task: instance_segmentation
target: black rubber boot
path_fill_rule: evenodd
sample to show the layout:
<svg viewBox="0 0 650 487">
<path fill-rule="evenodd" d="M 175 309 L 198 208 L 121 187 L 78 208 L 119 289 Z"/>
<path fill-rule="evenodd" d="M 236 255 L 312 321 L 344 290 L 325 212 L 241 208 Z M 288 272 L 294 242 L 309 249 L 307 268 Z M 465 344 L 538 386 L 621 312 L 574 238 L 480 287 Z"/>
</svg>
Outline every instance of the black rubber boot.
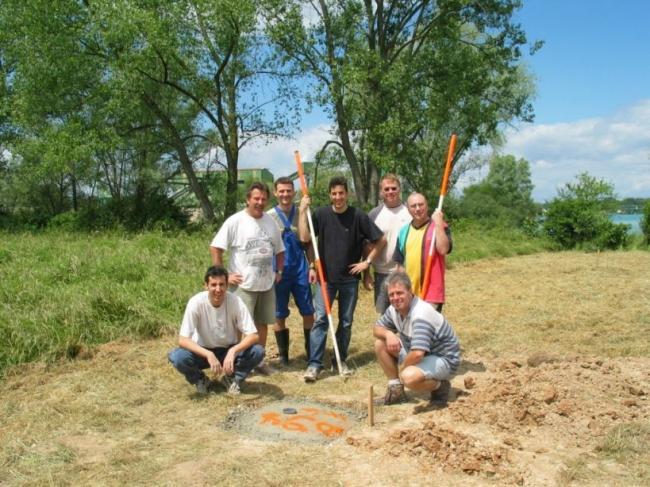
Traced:
<svg viewBox="0 0 650 487">
<path fill-rule="evenodd" d="M 282 365 L 288 365 L 289 361 L 289 328 L 284 329 L 279 331 L 275 331 L 275 335 L 277 343 L 280 361 Z"/>
<path fill-rule="evenodd" d="M 304 344 L 306 356 L 306 361 L 309 362 L 310 356 L 310 337 L 311 329 L 303 329 L 304 335 Z"/>
</svg>

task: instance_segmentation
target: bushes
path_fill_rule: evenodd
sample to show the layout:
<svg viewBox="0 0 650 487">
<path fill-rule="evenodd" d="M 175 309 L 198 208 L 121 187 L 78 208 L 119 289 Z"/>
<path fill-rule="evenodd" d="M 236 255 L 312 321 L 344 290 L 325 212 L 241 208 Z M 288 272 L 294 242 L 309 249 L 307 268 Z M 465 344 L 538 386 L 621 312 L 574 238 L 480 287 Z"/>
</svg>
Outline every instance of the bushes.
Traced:
<svg viewBox="0 0 650 487">
<path fill-rule="evenodd" d="M 558 196 L 549 205 L 544 224 L 544 228 L 548 236 L 563 248 L 568 249 L 576 248 L 593 249 L 614 249 L 622 247 L 628 244 L 627 226 L 623 224 L 613 224 L 608 217 L 608 204 L 613 200 L 613 188 L 610 184 L 584 173 L 579 175 L 575 184 L 570 183 L 560 190 Z"/>
<path fill-rule="evenodd" d="M 188 217 L 168 198 L 164 195 L 155 193 L 145 198 L 130 197 L 119 200 L 109 200 L 105 202 L 94 201 L 78 211 L 68 211 L 57 215 L 50 219 L 46 226 L 67 231 L 81 231 L 111 229 L 120 227 L 130 230 L 161 228 L 165 229 L 184 228 L 188 222 Z"/>
</svg>

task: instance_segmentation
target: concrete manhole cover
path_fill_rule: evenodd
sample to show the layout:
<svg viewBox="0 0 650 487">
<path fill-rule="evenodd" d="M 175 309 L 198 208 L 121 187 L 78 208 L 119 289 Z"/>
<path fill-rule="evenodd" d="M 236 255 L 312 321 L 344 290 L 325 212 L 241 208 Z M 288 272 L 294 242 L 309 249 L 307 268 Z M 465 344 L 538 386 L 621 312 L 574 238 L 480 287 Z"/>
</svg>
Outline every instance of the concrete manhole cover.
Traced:
<svg viewBox="0 0 650 487">
<path fill-rule="evenodd" d="M 236 429 L 259 439 L 296 441 L 324 443 L 333 441 L 345 434 L 356 422 L 355 414 L 333 406 L 310 402 L 300 402 L 284 400 L 268 404 L 256 410 L 238 410 L 231 412 L 226 421 L 226 427 Z"/>
</svg>

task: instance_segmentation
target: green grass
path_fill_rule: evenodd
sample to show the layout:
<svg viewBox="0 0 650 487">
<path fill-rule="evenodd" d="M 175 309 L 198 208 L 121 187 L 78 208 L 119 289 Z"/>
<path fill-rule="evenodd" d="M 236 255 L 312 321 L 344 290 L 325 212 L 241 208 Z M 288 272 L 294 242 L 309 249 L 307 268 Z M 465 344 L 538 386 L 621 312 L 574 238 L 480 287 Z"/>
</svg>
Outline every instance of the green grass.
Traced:
<svg viewBox="0 0 650 487">
<path fill-rule="evenodd" d="M 3 304 L 0 310 L 0 372 L 9 366 L 39 359 L 53 360 L 63 356 L 74 357 L 84 348 L 125 336 L 154 337 L 178 327 L 186 301 L 200 286 L 203 271 L 209 263 L 208 248 L 210 234 L 168 236 L 158 233 L 132 235 L 48 233 L 0 234 L 0 299 Z"/>
<path fill-rule="evenodd" d="M 452 225 L 453 249 L 447 260 L 449 264 L 462 263 L 488 258 L 509 257 L 519 255 L 523 255 L 552 250 L 554 245 L 548 240 L 541 238 L 535 238 L 525 234 L 521 230 L 499 226 L 484 226 L 470 220 L 462 220 Z"/>
<path fill-rule="evenodd" d="M 208 248 L 213 232 L 207 230 L 189 235 L 181 233 L 174 235 L 152 232 L 139 234 L 46 232 L 42 233 L 0 233 L 0 351 L 0 376 L 7 367 L 36 360 L 52 361 L 62 357 L 74 357 L 89 347 L 125 336 L 140 338 L 153 337 L 177 330 L 187 299 L 200 288 L 203 272 L 210 262 Z M 548 246 L 544 241 L 532 239 L 517 231 L 496 228 L 487 230 L 465 223 L 454 229 L 454 250 L 449 260 L 450 264 L 470 261 L 486 257 L 499 257 L 533 253 L 545 250 Z"/>
</svg>

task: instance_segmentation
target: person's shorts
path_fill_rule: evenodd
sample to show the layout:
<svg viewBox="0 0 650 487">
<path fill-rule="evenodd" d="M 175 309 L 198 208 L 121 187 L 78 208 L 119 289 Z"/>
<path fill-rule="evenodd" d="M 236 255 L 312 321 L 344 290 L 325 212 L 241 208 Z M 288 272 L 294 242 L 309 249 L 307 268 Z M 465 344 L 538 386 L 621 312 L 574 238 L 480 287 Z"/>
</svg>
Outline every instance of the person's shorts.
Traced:
<svg viewBox="0 0 650 487">
<path fill-rule="evenodd" d="M 242 299 L 256 324 L 266 324 L 275 323 L 275 293 L 273 286 L 267 291 L 248 291 L 236 286 L 232 286 L 230 290 Z"/>
<path fill-rule="evenodd" d="M 421 370 L 425 377 L 425 379 L 433 379 L 438 381 L 445 380 L 449 380 L 454 374 L 446 360 L 436 355 L 425 355 L 418 364 L 412 365 Z M 406 357 L 407 353 L 403 346 L 399 353 L 398 363 L 401 364 Z"/>
<path fill-rule="evenodd" d="M 280 282 L 275 284 L 276 307 L 275 314 L 275 318 L 284 319 L 289 316 L 290 312 L 288 306 L 290 295 L 293 295 L 295 303 L 299 311 L 302 316 L 314 315 L 314 308 L 312 298 L 311 286 L 306 279 L 300 279 L 297 277 L 284 277 Z"/>
</svg>

